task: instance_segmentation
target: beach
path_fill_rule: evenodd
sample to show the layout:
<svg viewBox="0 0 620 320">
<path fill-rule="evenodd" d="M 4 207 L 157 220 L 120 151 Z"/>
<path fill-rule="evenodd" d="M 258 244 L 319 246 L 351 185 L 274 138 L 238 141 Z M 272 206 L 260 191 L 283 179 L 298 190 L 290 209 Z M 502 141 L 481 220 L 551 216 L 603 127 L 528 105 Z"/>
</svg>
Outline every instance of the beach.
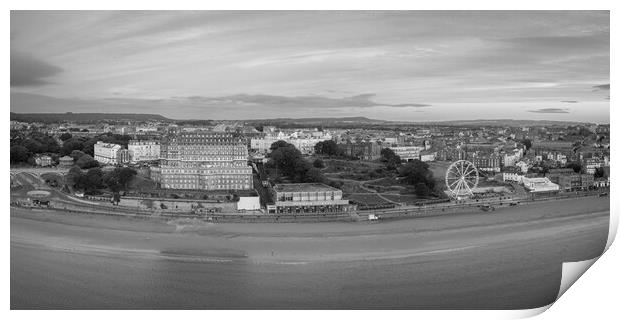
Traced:
<svg viewBox="0 0 620 320">
<path fill-rule="evenodd" d="M 179 309 L 188 308 L 211 309 L 253 309 L 276 308 L 292 309 L 385 308 L 510 309 L 539 307 L 554 301 L 559 288 L 562 262 L 590 259 L 601 254 L 606 243 L 609 220 L 609 198 L 581 198 L 502 208 L 486 213 L 476 212 L 393 221 L 346 223 L 215 224 L 194 220 L 161 221 L 132 219 L 41 210 L 11 209 L 11 308 L 16 309 L 46 308 L 113 309 Z"/>
</svg>

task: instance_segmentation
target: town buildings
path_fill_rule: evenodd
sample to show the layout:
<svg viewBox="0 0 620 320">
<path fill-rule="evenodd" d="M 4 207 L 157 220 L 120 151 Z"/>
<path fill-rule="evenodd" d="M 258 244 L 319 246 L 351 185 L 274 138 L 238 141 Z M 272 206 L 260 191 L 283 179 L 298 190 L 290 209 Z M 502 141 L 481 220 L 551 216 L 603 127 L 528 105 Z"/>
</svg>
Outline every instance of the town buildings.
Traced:
<svg viewBox="0 0 620 320">
<path fill-rule="evenodd" d="M 341 212 L 345 212 L 354 208 L 347 200 L 342 199 L 342 191 L 338 189 L 319 183 L 299 183 L 295 184 L 279 184 L 273 187 L 273 194 L 274 204 L 267 204 L 268 213 L 283 214 L 322 213 Z"/>
<path fill-rule="evenodd" d="M 472 161 L 474 165 L 477 169 L 482 171 L 499 173 L 501 170 L 501 158 L 499 155 L 491 154 L 481 154 L 477 153 L 473 155 Z"/>
<path fill-rule="evenodd" d="M 151 176 L 162 188 L 175 189 L 221 190 L 252 189 L 252 169 L 248 164 L 248 151 L 243 138 L 230 133 L 217 133 L 209 131 L 198 130 L 190 132 L 171 133 L 161 144 L 161 157 L 160 166 L 151 168 Z"/>
<path fill-rule="evenodd" d="M 366 160 L 370 161 L 380 159 L 381 157 L 381 146 L 375 142 L 370 142 L 352 143 L 348 143 L 340 145 L 346 156 L 351 157 L 358 158 L 362 160 Z"/>
<path fill-rule="evenodd" d="M 128 149 L 131 156 L 131 161 L 135 163 L 135 162 L 148 161 L 154 161 L 160 159 L 160 142 L 153 140 L 130 140 L 128 143 Z"/>
<path fill-rule="evenodd" d="M 589 174 L 584 174 L 576 173 L 570 168 L 561 168 L 559 169 L 550 169 L 546 176 L 550 181 L 559 185 L 561 191 L 569 191 L 586 190 L 593 186 L 594 186 L 594 176 Z"/>
<path fill-rule="evenodd" d="M 394 153 L 400 157 L 403 162 L 408 162 L 412 161 L 416 159 L 419 160 L 420 158 L 420 152 L 426 149 L 422 146 L 399 146 L 397 147 L 390 147 L 390 149 L 395 152 Z"/>
<path fill-rule="evenodd" d="M 587 160 L 586 158 L 584 162 L 585 166 L 585 170 L 587 174 L 593 174 L 595 173 L 597 168 L 605 167 L 605 163 L 604 159 L 594 158 L 588 158 Z"/>
<path fill-rule="evenodd" d="M 314 153 L 314 147 L 317 143 L 322 141 L 331 140 L 331 135 L 319 131 L 307 133 L 301 132 L 294 132 L 287 134 L 281 131 L 276 134 L 270 134 L 260 138 L 252 138 L 250 141 L 250 149 L 257 152 L 265 154 L 270 152 L 270 148 L 272 144 L 278 141 L 284 141 L 295 146 L 301 153 L 306 155 Z"/>
<path fill-rule="evenodd" d="M 100 163 L 105 164 L 112 164 L 114 165 L 119 164 L 119 152 L 121 149 L 121 145 L 109 143 L 105 143 L 99 140 L 94 146 L 94 159 Z"/>
<path fill-rule="evenodd" d="M 433 152 L 425 150 L 424 150 L 420 152 L 420 160 L 423 162 L 431 162 L 436 160 L 436 158 L 437 152 Z"/>
</svg>

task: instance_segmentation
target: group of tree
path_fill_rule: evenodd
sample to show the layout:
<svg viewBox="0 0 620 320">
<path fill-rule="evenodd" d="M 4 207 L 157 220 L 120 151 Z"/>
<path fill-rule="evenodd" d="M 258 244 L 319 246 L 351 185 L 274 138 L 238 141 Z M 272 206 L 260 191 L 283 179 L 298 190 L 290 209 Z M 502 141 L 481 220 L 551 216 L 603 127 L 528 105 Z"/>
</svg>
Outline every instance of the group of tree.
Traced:
<svg viewBox="0 0 620 320">
<path fill-rule="evenodd" d="M 403 165 L 398 170 L 398 174 L 402 179 L 401 181 L 410 185 L 414 186 L 416 195 L 423 197 L 430 195 L 434 190 L 436 185 L 434 177 L 432 172 L 429 168 L 429 164 L 416 159 Z"/>
<path fill-rule="evenodd" d="M 566 168 L 571 168 L 576 173 L 581 173 L 582 169 L 582 165 L 578 162 L 570 162 L 566 164 Z"/>
<path fill-rule="evenodd" d="M 275 141 L 270 148 L 270 159 L 266 166 L 270 168 L 274 168 L 279 176 L 286 176 L 294 183 L 317 182 L 324 182 L 325 180 L 320 170 L 312 165 L 302 157 L 301 153 L 295 146 L 284 141 Z"/>
<path fill-rule="evenodd" d="M 68 137 L 65 134 L 61 135 L 61 140 L 63 140 L 63 145 L 60 149 L 61 156 L 69 155 L 75 150 L 83 151 L 82 152 L 91 156 L 94 156 L 94 145 L 99 141 L 107 143 L 111 143 L 118 144 L 122 146 L 127 147 L 128 141 L 131 140 L 131 136 L 125 135 L 115 134 L 109 133 L 105 133 L 91 138 L 75 136 Z M 66 141 L 62 139 L 66 137 Z"/>
<path fill-rule="evenodd" d="M 395 154 L 393 150 L 389 148 L 385 148 L 381 150 L 381 161 L 385 163 L 387 169 L 390 170 L 396 170 L 401 163 L 402 161 L 400 157 L 396 154 Z"/>
<path fill-rule="evenodd" d="M 606 172 L 605 172 L 604 168 L 600 167 L 596 167 L 598 168 L 595 168 L 594 177 L 597 178 L 606 178 L 607 176 Z"/>
<path fill-rule="evenodd" d="M 316 144 L 315 143 L 314 150 L 316 154 L 318 154 L 325 155 L 330 157 L 335 156 L 343 156 L 344 152 L 336 142 L 332 140 L 324 140 L 326 141 L 321 141 Z"/>
<path fill-rule="evenodd" d="M 66 175 L 66 182 L 75 189 L 82 190 L 86 193 L 92 193 L 97 190 L 108 187 L 113 192 L 117 192 L 121 190 L 126 190 L 129 182 L 136 175 L 136 171 L 130 168 L 117 168 L 104 174 L 100 167 L 91 168 L 84 172 L 79 166 L 73 166 Z"/>
<path fill-rule="evenodd" d="M 53 154 L 58 153 L 60 148 L 58 143 L 54 137 L 37 131 L 21 132 L 15 130 L 11 130 L 10 151 L 10 159 L 11 163 L 22 163 L 26 162 L 34 164 L 34 155 L 39 154 L 46 154 L 44 153 Z"/>
</svg>

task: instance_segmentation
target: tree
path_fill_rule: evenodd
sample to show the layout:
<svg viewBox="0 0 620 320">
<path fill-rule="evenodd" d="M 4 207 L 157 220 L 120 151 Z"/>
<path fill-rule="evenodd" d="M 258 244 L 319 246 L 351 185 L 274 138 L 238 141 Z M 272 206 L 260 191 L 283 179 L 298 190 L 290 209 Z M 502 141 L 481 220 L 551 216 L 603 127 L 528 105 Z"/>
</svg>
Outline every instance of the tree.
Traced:
<svg viewBox="0 0 620 320">
<path fill-rule="evenodd" d="M 18 163 L 27 162 L 29 157 L 31 156 L 31 152 L 25 147 L 17 145 L 10 148 L 10 162 L 13 163 Z"/>
<path fill-rule="evenodd" d="M 313 161 L 313 167 L 318 168 L 325 168 L 324 163 L 322 159 L 321 159 L 318 158 Z"/>
<path fill-rule="evenodd" d="M 83 169 L 87 169 L 100 166 L 99 165 L 99 164 L 94 158 L 87 154 L 77 160 L 76 163 L 77 166 Z"/>
<path fill-rule="evenodd" d="M 103 176 L 103 181 L 112 192 L 117 192 L 123 189 L 127 189 L 128 184 L 131 180 L 137 173 L 134 169 L 128 168 L 122 167 L 124 168 L 116 168 Z"/>
<path fill-rule="evenodd" d="M 425 197 L 429 195 L 431 191 L 425 183 L 417 183 L 415 186 L 415 194 L 420 197 Z"/>
<path fill-rule="evenodd" d="M 30 138 L 26 138 L 22 143 L 22 146 L 26 148 L 32 153 L 36 154 L 37 153 L 42 153 L 46 152 L 46 148 L 42 143 L 35 139 Z"/>
<path fill-rule="evenodd" d="M 399 170 L 399 176 L 403 178 L 402 181 L 408 184 L 415 186 L 417 193 L 418 184 L 423 184 L 430 190 L 435 189 L 435 180 L 432 172 L 429 168 L 428 164 L 417 159 L 402 166 Z"/>
<path fill-rule="evenodd" d="M 596 169 L 595 167 L 594 178 L 606 178 L 605 170 L 601 167 L 597 167 Z"/>
<path fill-rule="evenodd" d="M 301 159 L 301 153 L 293 146 L 289 144 L 289 145 L 278 147 L 271 152 L 270 157 L 271 166 L 275 166 L 277 169 L 282 171 L 285 175 L 289 175 L 293 173 L 295 169 L 295 166 L 299 159 Z"/>
<path fill-rule="evenodd" d="M 84 143 L 82 139 L 75 137 L 73 137 L 69 139 L 64 141 L 62 146 L 60 150 L 61 155 L 69 155 L 75 150 L 82 150 L 84 147 Z"/>
<path fill-rule="evenodd" d="M 64 141 L 63 142 L 68 140 L 72 138 L 72 135 L 69 133 L 66 132 L 64 133 L 59 136 L 60 140 Z"/>
<path fill-rule="evenodd" d="M 129 183 L 137 173 L 134 169 L 125 167 L 121 168 L 116 168 L 113 172 L 117 172 L 119 180 L 119 181 L 123 187 L 124 188 L 126 189 Z"/>
<path fill-rule="evenodd" d="M 113 172 L 109 172 L 103 176 L 103 182 L 111 191 L 116 193 L 117 192 L 121 190 L 121 188 L 122 184 L 121 184 L 117 175 L 113 174 Z"/>
<path fill-rule="evenodd" d="M 71 157 L 76 161 L 80 159 L 82 157 L 86 155 L 85 153 L 80 150 L 74 150 L 68 155 Z"/>
<path fill-rule="evenodd" d="M 304 178 L 304 182 L 313 182 L 322 183 L 326 180 L 325 179 L 323 175 L 318 168 L 310 168 L 306 173 Z"/>
<path fill-rule="evenodd" d="M 571 162 L 567 164 L 566 167 L 569 168 L 573 169 L 575 173 L 581 173 L 581 171 L 582 167 L 580 163 L 576 162 Z"/>
<path fill-rule="evenodd" d="M 396 155 L 392 149 L 388 148 L 385 148 L 381 150 L 381 157 L 382 155 L 381 161 L 386 163 L 386 168 L 389 170 L 395 170 L 401 163 L 402 162 L 400 156 Z"/>
<path fill-rule="evenodd" d="M 317 182 L 325 180 L 321 173 L 317 168 L 313 168 L 311 164 L 302 158 L 301 152 L 292 145 L 283 141 L 278 141 L 271 145 L 272 151 L 270 155 L 270 159 L 267 165 L 278 170 L 278 174 L 282 176 L 287 176 L 296 183 L 311 182 Z"/>
<path fill-rule="evenodd" d="M 85 176 L 85 191 L 89 192 L 98 189 L 102 188 L 103 184 L 102 183 L 102 171 L 101 169 L 96 167 L 97 168 L 92 168 L 88 170 Z"/>
<path fill-rule="evenodd" d="M 532 146 L 532 141 L 529 139 L 524 139 L 522 142 L 526 148 L 526 151 L 530 150 L 530 149 Z"/>
<path fill-rule="evenodd" d="M 68 184 L 75 187 L 80 181 L 80 179 L 82 175 L 82 170 L 77 166 L 73 166 L 65 176 L 65 178 Z"/>
<path fill-rule="evenodd" d="M 272 152 L 278 149 L 279 148 L 292 146 L 293 148 L 295 147 L 291 144 L 287 142 L 282 140 L 279 140 L 275 142 L 270 146 L 270 151 Z"/>
<path fill-rule="evenodd" d="M 321 141 L 317 143 L 314 147 L 315 153 L 330 156 L 339 156 L 343 154 L 343 152 L 336 142 L 332 140 L 324 140 L 326 141 Z"/>
</svg>

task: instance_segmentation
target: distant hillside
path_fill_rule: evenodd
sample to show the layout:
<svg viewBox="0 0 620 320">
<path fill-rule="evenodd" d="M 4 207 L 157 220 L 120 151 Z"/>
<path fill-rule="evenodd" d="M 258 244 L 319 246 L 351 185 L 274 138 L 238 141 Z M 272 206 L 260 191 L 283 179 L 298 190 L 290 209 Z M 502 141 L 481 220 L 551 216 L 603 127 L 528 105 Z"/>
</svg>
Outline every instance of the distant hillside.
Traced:
<svg viewBox="0 0 620 320">
<path fill-rule="evenodd" d="M 10 112 L 10 120 L 14 121 L 27 122 L 55 123 L 62 122 L 93 123 L 104 121 L 171 121 L 169 119 L 157 114 L 146 114 L 102 113 L 73 113 L 69 112 L 65 113 L 18 113 Z"/>
<path fill-rule="evenodd" d="M 537 120 L 525 120 L 503 119 L 479 119 L 477 120 L 464 120 L 442 121 L 428 122 L 420 123 L 418 124 L 431 125 L 460 126 L 487 126 L 510 127 L 539 126 L 551 126 L 556 125 L 556 126 L 579 125 L 587 125 L 591 123 L 568 121 Z"/>
<path fill-rule="evenodd" d="M 343 117 L 341 118 L 282 118 L 270 119 L 248 120 L 244 121 L 247 123 L 254 124 L 270 124 L 274 125 L 283 124 L 312 125 L 326 125 L 349 124 L 379 124 L 390 123 L 390 121 L 382 120 L 371 119 L 364 117 Z"/>
</svg>

